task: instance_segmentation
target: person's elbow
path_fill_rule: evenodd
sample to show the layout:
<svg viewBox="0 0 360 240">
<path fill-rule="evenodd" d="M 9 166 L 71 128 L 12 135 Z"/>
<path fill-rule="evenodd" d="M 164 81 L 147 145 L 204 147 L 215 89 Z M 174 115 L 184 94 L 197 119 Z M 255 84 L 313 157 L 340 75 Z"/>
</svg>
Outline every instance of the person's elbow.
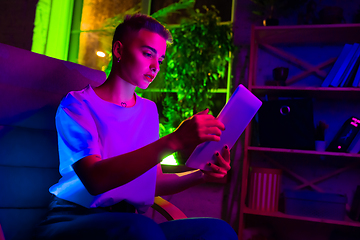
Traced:
<svg viewBox="0 0 360 240">
<path fill-rule="evenodd" d="M 94 178 L 81 176 L 78 175 L 79 178 L 86 190 L 93 196 L 95 196 L 101 194 L 105 192 L 102 185 L 103 185 L 100 181 L 96 181 Z"/>
<path fill-rule="evenodd" d="M 96 155 L 92 155 L 83 158 L 74 163 L 72 166 L 75 172 L 82 183 L 86 189 L 91 195 L 95 196 L 103 193 L 106 192 L 103 187 L 104 185 L 101 180 L 101 176 L 100 178 L 97 173 L 95 164 L 99 161 L 100 157 Z"/>
<path fill-rule="evenodd" d="M 100 186 L 96 186 L 96 184 L 91 184 L 82 182 L 86 190 L 88 191 L 90 195 L 95 196 L 103 193 L 106 192 L 102 190 Z"/>
</svg>

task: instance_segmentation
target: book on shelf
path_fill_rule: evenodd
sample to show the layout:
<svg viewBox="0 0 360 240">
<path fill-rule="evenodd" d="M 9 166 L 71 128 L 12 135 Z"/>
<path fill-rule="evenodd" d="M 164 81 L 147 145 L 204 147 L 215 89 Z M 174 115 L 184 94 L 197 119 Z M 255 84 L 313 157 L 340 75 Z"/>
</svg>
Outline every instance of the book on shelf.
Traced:
<svg viewBox="0 0 360 240">
<path fill-rule="evenodd" d="M 350 44 L 345 44 L 340 54 L 334 64 L 330 71 L 323 82 L 321 86 L 322 87 L 329 87 L 329 86 L 344 60 L 347 55 L 352 47 L 352 45 Z"/>
<path fill-rule="evenodd" d="M 352 86 L 355 87 L 360 87 L 360 65 L 358 65 L 357 68 L 354 78 L 353 83 L 352 81 Z"/>
<path fill-rule="evenodd" d="M 340 87 L 347 87 L 350 85 L 354 78 L 355 73 L 358 68 L 360 60 L 360 47 L 359 45 L 355 53 L 349 63 L 342 77 L 342 81 L 341 82 Z"/>
<path fill-rule="evenodd" d="M 349 213 L 350 220 L 351 219 L 355 221 L 360 221 L 360 185 L 357 185 L 357 187 L 354 194 L 351 206 Z"/>
<path fill-rule="evenodd" d="M 360 133 L 358 133 L 353 140 L 347 150 L 348 153 L 354 153 L 356 154 L 360 152 Z"/>
<path fill-rule="evenodd" d="M 351 47 L 349 51 L 341 64 L 341 65 L 337 71 L 330 84 L 330 86 L 335 87 L 339 87 L 344 77 L 345 70 L 347 69 L 350 63 L 350 62 L 355 54 L 355 53 L 359 47 L 360 44 L 356 43 L 354 43 Z"/>
</svg>

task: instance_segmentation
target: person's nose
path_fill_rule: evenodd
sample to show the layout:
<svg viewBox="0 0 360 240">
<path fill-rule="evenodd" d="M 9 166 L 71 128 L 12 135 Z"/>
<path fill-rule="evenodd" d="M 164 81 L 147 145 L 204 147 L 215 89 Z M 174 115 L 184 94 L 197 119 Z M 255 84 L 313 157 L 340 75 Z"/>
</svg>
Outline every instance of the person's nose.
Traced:
<svg viewBox="0 0 360 240">
<path fill-rule="evenodd" d="M 157 74 L 160 69 L 160 66 L 157 60 L 154 61 L 153 60 L 150 66 L 150 70 L 151 68 L 152 73 Z"/>
</svg>

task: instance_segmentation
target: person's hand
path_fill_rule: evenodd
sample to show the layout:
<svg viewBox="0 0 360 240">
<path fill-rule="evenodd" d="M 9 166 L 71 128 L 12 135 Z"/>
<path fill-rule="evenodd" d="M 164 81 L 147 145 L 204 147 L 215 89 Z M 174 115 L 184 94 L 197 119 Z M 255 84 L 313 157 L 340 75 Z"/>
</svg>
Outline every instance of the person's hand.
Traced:
<svg viewBox="0 0 360 240">
<path fill-rule="evenodd" d="M 225 128 L 224 124 L 213 116 L 208 113 L 210 109 L 206 109 L 183 121 L 179 126 L 174 133 L 176 145 L 177 150 L 188 148 L 194 148 L 198 145 L 204 142 L 209 141 L 220 141 L 220 136 L 222 132 Z"/>
<path fill-rule="evenodd" d="M 206 171 L 202 170 L 203 174 L 204 172 L 204 177 L 205 181 L 208 181 L 214 178 L 223 178 L 231 168 L 230 163 L 230 152 L 229 147 L 225 145 L 223 149 L 221 155 L 219 152 L 215 152 L 216 164 L 208 162 L 210 163 L 206 164 L 213 170 L 211 171 Z"/>
</svg>

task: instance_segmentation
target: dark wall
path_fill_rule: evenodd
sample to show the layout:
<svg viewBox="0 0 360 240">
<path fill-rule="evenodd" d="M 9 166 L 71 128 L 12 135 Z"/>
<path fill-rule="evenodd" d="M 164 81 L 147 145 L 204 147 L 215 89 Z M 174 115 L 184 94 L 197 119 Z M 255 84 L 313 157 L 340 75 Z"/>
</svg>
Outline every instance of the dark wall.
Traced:
<svg viewBox="0 0 360 240">
<path fill-rule="evenodd" d="M 0 0 L 0 43 L 2 43 L 27 50 L 31 50 L 36 7 L 38 0 Z"/>
</svg>

